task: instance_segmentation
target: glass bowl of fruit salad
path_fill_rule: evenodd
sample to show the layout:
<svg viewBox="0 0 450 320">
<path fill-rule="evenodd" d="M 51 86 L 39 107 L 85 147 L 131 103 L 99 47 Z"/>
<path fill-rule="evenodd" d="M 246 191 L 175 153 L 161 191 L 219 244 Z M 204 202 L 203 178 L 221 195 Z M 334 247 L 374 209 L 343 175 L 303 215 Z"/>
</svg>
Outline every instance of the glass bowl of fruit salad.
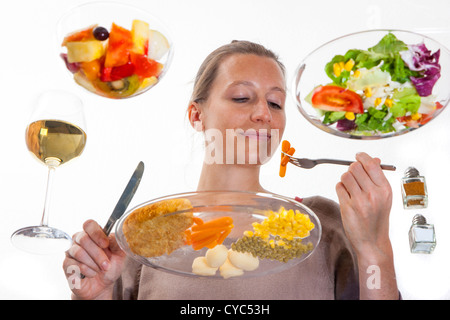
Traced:
<svg viewBox="0 0 450 320">
<path fill-rule="evenodd" d="M 293 84 L 293 95 L 299 111 L 308 121 L 321 130 L 340 137 L 356 139 L 377 139 L 397 136 L 420 128 L 435 118 L 443 111 L 450 101 L 450 51 L 440 43 L 424 35 L 402 30 L 369 30 L 346 35 L 326 43 L 309 54 L 299 65 L 294 75 Z"/>
<path fill-rule="evenodd" d="M 157 18 L 144 10 L 124 4 L 112 2 L 94 2 L 81 5 L 70 10 L 61 17 L 57 25 L 57 36 L 61 62 L 71 75 L 76 83 L 90 92 L 103 97 L 114 99 L 121 99 L 133 97 L 143 93 L 159 83 L 170 67 L 173 54 L 173 44 L 166 26 Z"/>
</svg>

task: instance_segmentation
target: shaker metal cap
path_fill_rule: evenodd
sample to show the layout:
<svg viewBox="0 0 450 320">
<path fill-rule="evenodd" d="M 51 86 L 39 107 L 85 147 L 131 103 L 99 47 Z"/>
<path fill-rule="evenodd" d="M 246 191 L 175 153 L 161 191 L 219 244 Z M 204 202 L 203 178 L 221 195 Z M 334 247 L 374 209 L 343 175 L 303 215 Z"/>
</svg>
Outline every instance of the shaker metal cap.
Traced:
<svg viewBox="0 0 450 320">
<path fill-rule="evenodd" d="M 408 167 L 405 171 L 405 177 L 411 178 L 409 177 L 415 177 L 419 176 L 419 172 L 416 168 L 412 167 Z"/>
<path fill-rule="evenodd" d="M 415 225 L 425 225 L 426 223 L 426 219 L 423 215 L 419 214 L 417 214 L 413 217 L 412 224 Z"/>
</svg>

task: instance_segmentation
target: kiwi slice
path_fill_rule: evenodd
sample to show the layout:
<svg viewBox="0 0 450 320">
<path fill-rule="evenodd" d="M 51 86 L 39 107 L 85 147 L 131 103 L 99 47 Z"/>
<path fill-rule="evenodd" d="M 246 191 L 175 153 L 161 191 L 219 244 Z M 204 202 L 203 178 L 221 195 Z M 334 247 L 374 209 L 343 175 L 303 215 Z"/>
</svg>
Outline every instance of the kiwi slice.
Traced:
<svg viewBox="0 0 450 320">
<path fill-rule="evenodd" d="M 123 98 L 128 97 L 135 93 L 139 89 L 140 85 L 139 79 L 137 75 L 134 75 L 118 80 L 110 82 L 105 82 L 98 80 L 96 84 L 97 88 L 107 97 L 114 98 Z"/>
</svg>

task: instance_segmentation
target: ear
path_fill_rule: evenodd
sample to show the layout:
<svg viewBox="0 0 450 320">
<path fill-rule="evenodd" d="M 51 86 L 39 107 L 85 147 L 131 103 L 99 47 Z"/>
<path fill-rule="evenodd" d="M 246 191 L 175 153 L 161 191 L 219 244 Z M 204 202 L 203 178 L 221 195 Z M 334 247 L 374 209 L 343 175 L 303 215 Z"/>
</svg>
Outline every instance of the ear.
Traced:
<svg viewBox="0 0 450 320">
<path fill-rule="evenodd" d="M 195 130 L 200 132 L 203 131 L 203 126 L 201 118 L 202 118 L 202 113 L 201 109 L 198 104 L 199 103 L 193 102 L 192 102 L 188 109 L 188 113 L 189 119 L 191 125 Z"/>
</svg>

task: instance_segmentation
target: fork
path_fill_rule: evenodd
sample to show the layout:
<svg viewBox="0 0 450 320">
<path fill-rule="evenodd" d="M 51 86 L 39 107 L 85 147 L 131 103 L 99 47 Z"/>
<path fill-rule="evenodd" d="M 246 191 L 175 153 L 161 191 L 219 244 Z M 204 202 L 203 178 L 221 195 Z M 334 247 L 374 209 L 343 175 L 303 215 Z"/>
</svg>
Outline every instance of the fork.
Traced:
<svg viewBox="0 0 450 320">
<path fill-rule="evenodd" d="M 289 157 L 289 162 L 299 167 L 307 169 L 310 169 L 314 167 L 319 164 L 328 164 L 349 165 L 355 162 L 353 161 L 340 160 L 332 159 L 317 159 L 297 158 L 291 156 L 286 153 L 282 152 Z M 380 164 L 381 169 L 386 170 L 395 171 L 396 167 L 392 165 Z"/>
</svg>

